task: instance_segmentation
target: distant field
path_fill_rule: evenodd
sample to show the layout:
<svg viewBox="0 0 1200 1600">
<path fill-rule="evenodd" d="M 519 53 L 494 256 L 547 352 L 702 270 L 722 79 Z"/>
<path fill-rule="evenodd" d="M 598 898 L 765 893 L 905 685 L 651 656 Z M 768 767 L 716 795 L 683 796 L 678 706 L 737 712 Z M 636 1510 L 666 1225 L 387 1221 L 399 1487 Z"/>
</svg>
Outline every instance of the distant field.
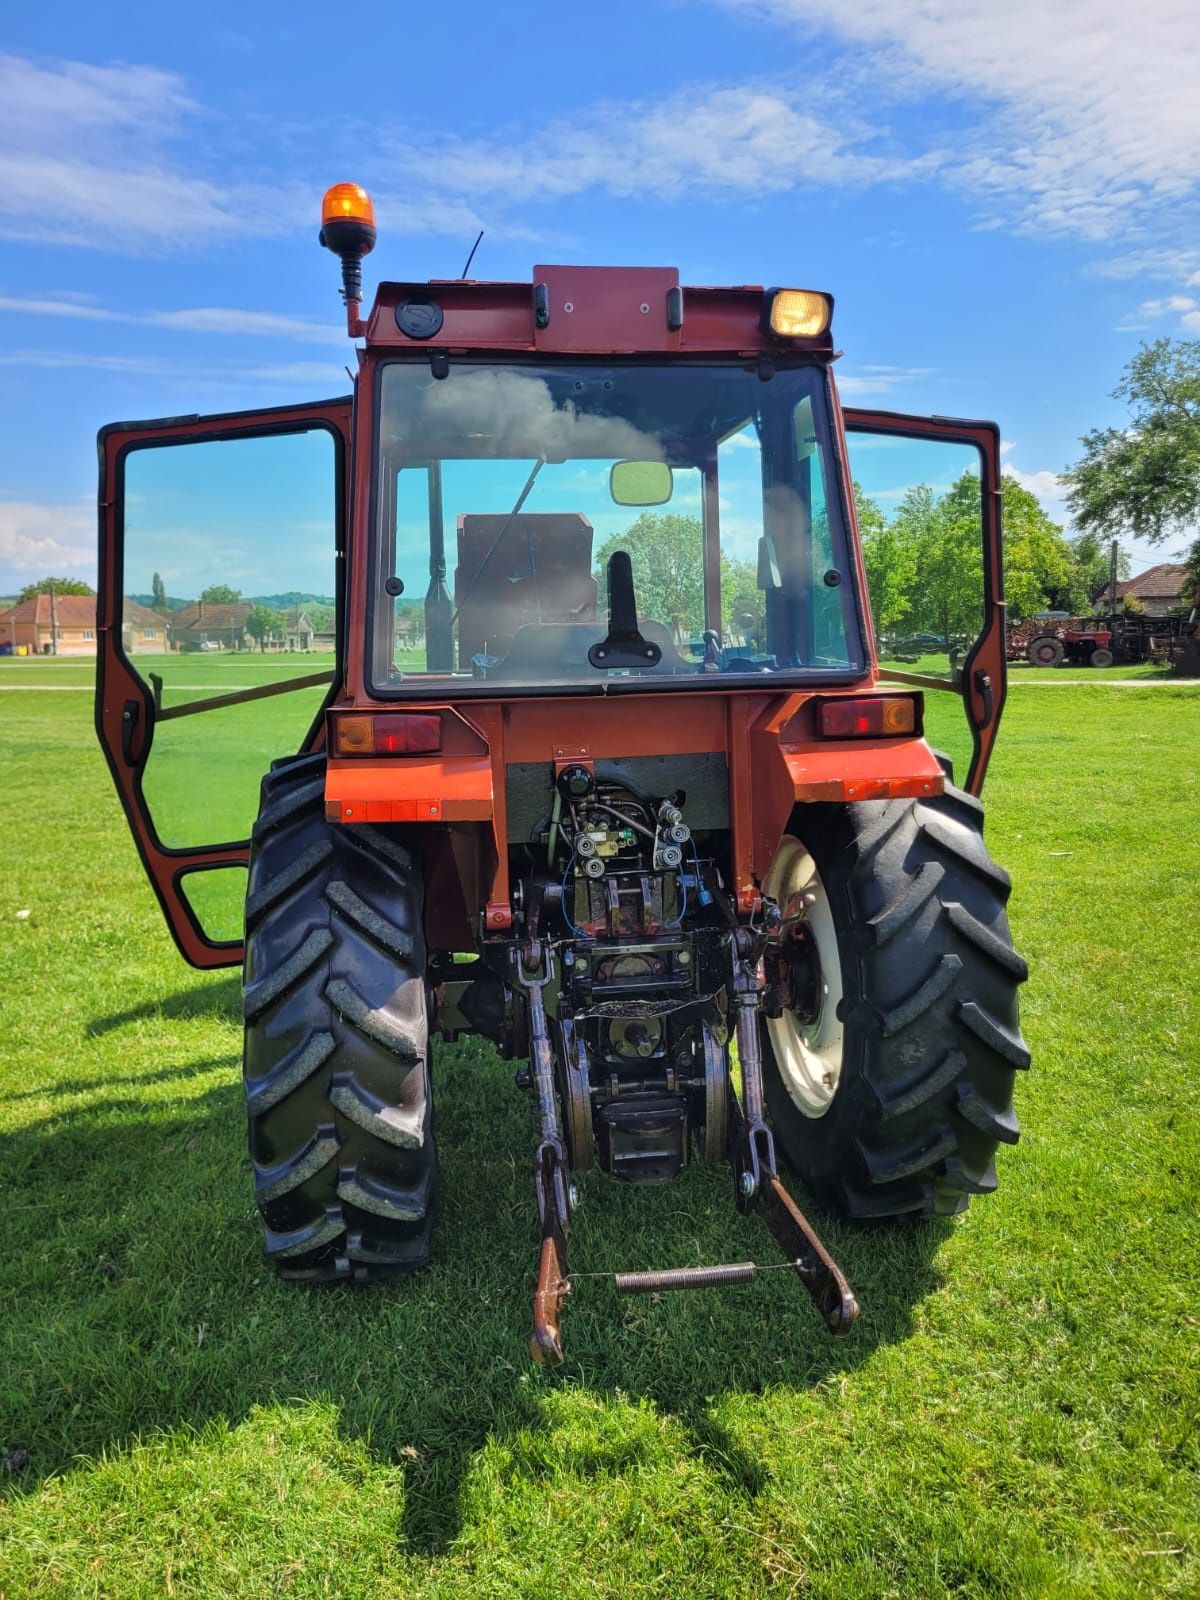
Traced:
<svg viewBox="0 0 1200 1600">
<path fill-rule="evenodd" d="M 530 1369 L 524 1352 L 538 1233 L 530 1178 L 535 1119 L 507 1064 L 477 1043 L 436 1050 L 433 1066 L 442 1172 L 434 1263 L 421 1277 L 363 1293 L 288 1289 L 266 1272 L 251 1200 L 241 1105 L 238 975 L 193 973 L 174 955 L 92 738 L 86 695 L 0 693 L 0 995 L 0 1130 L 5 1198 L 0 1223 L 0 1443 L 13 1469 L 0 1482 L 0 1594 L 7 1600 L 146 1600 L 276 1596 L 346 1600 L 644 1600 L 1124 1600 L 1191 1600 L 1200 1590 L 1200 1498 L 1198 999 L 1194 958 L 1200 814 L 1190 773 L 1200 741 L 1200 696 L 1178 688 L 1105 694 L 1092 687 L 1012 695 L 989 788 L 989 843 L 1014 876 L 1013 930 L 1032 972 L 1023 1007 L 1034 1067 L 1017 1087 L 1023 1140 L 1000 1154 L 1001 1189 L 954 1222 L 884 1230 L 826 1229 L 865 1307 L 852 1338 L 833 1344 L 784 1272 L 728 1292 L 621 1301 L 604 1282 L 581 1280 L 568 1308 L 567 1365 L 556 1375 Z M 571 1250 L 581 1272 L 773 1256 L 766 1237 L 732 1210 L 727 1174 L 695 1166 L 665 1191 L 635 1191 L 589 1175 Z"/>
<path fill-rule="evenodd" d="M 251 685 L 332 669 L 334 662 L 333 652 L 285 653 L 238 652 L 234 653 L 187 653 L 159 655 L 139 654 L 132 658 L 135 668 L 146 677 L 155 672 L 162 677 L 168 693 L 172 684 L 196 685 L 206 692 L 220 693 L 232 686 Z M 95 682 L 95 660 L 90 658 L 0 657 L 0 687 L 25 684 L 85 686 Z"/>
</svg>

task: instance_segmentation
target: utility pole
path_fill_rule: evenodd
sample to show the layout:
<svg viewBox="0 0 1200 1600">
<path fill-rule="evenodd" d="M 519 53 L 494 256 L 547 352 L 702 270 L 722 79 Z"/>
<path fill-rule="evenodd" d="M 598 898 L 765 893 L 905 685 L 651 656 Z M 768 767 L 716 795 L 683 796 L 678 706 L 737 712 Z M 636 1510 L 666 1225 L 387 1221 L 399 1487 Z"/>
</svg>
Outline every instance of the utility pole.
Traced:
<svg viewBox="0 0 1200 1600">
<path fill-rule="evenodd" d="M 1110 550 L 1110 559 L 1109 606 L 1110 614 L 1115 614 L 1117 609 L 1118 542 L 1115 538 L 1111 541 Z"/>
</svg>

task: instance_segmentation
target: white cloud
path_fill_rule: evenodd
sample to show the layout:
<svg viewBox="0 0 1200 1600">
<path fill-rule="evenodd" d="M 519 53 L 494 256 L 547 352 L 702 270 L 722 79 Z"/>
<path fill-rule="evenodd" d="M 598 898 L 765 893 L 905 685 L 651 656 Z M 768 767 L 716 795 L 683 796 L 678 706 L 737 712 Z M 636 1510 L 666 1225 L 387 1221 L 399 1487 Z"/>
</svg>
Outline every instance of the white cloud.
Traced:
<svg viewBox="0 0 1200 1600">
<path fill-rule="evenodd" d="M 1047 469 L 1031 472 L 1025 472 L 1014 464 L 1008 463 L 1004 470 L 1017 480 L 1020 485 L 1035 496 L 1054 520 L 1061 522 L 1067 515 L 1065 496 L 1065 485 L 1057 474 Z"/>
<path fill-rule="evenodd" d="M 180 310 L 150 312 L 145 318 L 131 316 L 124 320 L 135 322 L 146 320 L 156 326 L 186 332 L 274 337 L 311 343 L 346 343 L 344 319 L 331 315 L 328 323 L 313 322 L 279 314 L 234 308 L 192 308 Z"/>
<path fill-rule="evenodd" d="M 1097 275 L 1122 280 L 1144 277 L 1175 283 L 1182 281 L 1189 287 L 1200 282 L 1200 271 L 1194 271 L 1200 259 L 1200 252 L 1181 246 L 1149 246 L 1123 252 L 1117 256 L 1095 262 L 1090 269 Z"/>
<path fill-rule="evenodd" d="M 237 141 L 233 171 L 246 174 L 249 149 L 263 166 L 296 158 L 297 144 L 306 134 L 320 142 L 321 130 L 310 120 L 291 130 L 272 129 L 273 146 L 258 128 L 237 127 L 194 101 L 178 74 L 123 62 L 97 65 L 61 60 L 39 61 L 0 52 L 0 238 L 105 249 L 130 256 L 201 247 L 230 238 L 285 235 L 313 225 L 319 195 L 308 182 L 269 174 L 254 182 L 248 175 L 233 182 L 206 169 L 205 156 L 216 143 Z M 493 237 L 531 239 L 541 235 L 497 214 L 498 196 L 484 187 L 479 208 L 445 190 L 390 192 L 386 178 L 375 198 L 382 228 L 393 233 L 444 236 L 468 240 L 484 225 Z M 408 170 L 429 170 L 428 151 L 422 141 L 417 161 L 405 161 Z"/>
<path fill-rule="evenodd" d="M 10 54 L 0 54 L 0 235 L 18 239 L 103 247 L 127 254 L 149 253 L 177 245 L 202 243 L 231 234 L 275 234 L 296 227 L 307 213 L 312 198 L 301 185 L 216 184 L 188 169 L 175 152 L 186 130 L 202 115 L 176 74 L 130 64 L 97 66 L 65 60 L 40 64 Z"/>
<path fill-rule="evenodd" d="M 1012 441 L 1002 441 L 1001 448 L 1004 473 L 1016 479 L 1019 484 L 1038 499 L 1046 513 L 1057 523 L 1065 525 L 1070 524 L 1070 513 L 1066 501 L 1066 485 L 1058 474 L 1048 469 L 1026 472 L 1011 459 L 1017 447 Z"/>
<path fill-rule="evenodd" d="M 651 103 L 595 104 L 571 118 L 525 133 L 475 140 L 422 137 L 419 144 L 398 135 L 387 145 L 392 160 L 436 174 L 436 187 L 452 195 L 543 202 L 597 190 L 618 197 L 674 198 L 695 190 L 714 197 L 782 192 L 807 185 L 867 184 L 930 169 L 937 157 L 905 158 L 871 148 L 877 130 L 857 115 L 824 120 L 813 110 L 823 98 L 811 83 L 803 94 L 769 87 L 698 84 Z"/>
<path fill-rule="evenodd" d="M 0 295 L 0 311 L 8 311 L 27 316 L 50 317 L 58 316 L 70 319 L 107 322 L 137 320 L 72 297 L 30 298 Z"/>
<path fill-rule="evenodd" d="M 863 0 L 850 7 L 837 0 L 723 0 L 730 8 L 832 34 L 868 53 L 856 62 L 862 81 L 887 101 L 945 93 L 963 100 L 974 119 L 943 175 L 984 199 L 988 221 L 1099 240 L 1128 236 L 1151 207 L 1170 208 L 1192 195 L 1200 175 L 1200 96 L 1196 91 L 1194 64 L 1200 43 L 1200 15 L 1193 0 L 1145 0 L 1132 12 L 1125 0 L 908 0 Z"/>
<path fill-rule="evenodd" d="M 334 362 L 305 361 L 262 363 L 191 364 L 167 357 L 34 349 L 0 351 L 0 366 L 63 371 L 96 371 L 159 380 L 171 388 L 197 384 L 218 385 L 230 391 L 242 387 L 319 385 L 327 394 L 346 392 L 350 382 L 344 366 Z"/>
<path fill-rule="evenodd" d="M 81 572 L 88 577 L 95 569 L 95 511 L 90 505 L 68 504 L 63 505 L 0 500 L 0 572 L 18 577 L 18 588 L 31 578 L 53 573 L 66 576 Z"/>
<path fill-rule="evenodd" d="M 57 292 L 52 298 L 27 298 L 0 294 L 0 310 L 50 319 L 59 318 L 158 327 L 185 332 L 270 337 L 309 343 L 344 343 L 346 339 L 344 324 L 337 316 L 323 323 L 273 313 L 236 308 L 190 308 L 171 311 L 119 312 Z"/>
<path fill-rule="evenodd" d="M 1195 297 L 1177 294 L 1167 296 L 1146 300 L 1118 326 L 1118 332 L 1146 331 L 1152 328 L 1152 323 L 1170 320 L 1179 332 L 1200 332 L 1200 302 Z"/>
<path fill-rule="evenodd" d="M 894 393 L 898 389 L 905 390 L 921 387 L 934 369 L 866 364 L 837 372 L 837 385 L 841 398 L 850 400 L 870 398 Z"/>
</svg>

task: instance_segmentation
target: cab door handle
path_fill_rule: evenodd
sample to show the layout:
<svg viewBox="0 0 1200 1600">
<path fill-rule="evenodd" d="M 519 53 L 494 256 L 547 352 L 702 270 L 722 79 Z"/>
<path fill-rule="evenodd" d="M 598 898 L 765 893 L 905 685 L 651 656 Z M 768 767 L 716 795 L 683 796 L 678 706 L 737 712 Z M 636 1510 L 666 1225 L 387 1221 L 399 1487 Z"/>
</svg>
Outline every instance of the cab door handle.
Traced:
<svg viewBox="0 0 1200 1600">
<path fill-rule="evenodd" d="M 141 704 L 137 699 L 127 699 L 124 703 L 122 711 L 121 734 L 121 747 L 123 759 L 131 767 L 134 763 L 134 738 L 140 722 Z"/>
</svg>

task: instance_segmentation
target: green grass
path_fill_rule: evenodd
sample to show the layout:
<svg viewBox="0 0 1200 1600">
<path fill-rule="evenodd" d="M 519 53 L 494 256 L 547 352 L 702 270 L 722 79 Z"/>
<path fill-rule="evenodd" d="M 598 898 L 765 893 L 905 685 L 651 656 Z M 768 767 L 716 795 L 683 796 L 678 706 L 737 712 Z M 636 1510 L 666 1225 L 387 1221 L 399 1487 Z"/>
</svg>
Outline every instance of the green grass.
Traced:
<svg viewBox="0 0 1200 1600">
<path fill-rule="evenodd" d="M 990 845 L 1014 876 L 1014 933 L 1032 968 L 1023 1015 L 1035 1065 L 1018 1086 L 1023 1141 L 1001 1155 L 1001 1191 L 955 1222 L 886 1231 L 826 1230 L 865 1307 L 852 1339 L 833 1344 L 784 1272 L 724 1293 L 619 1301 L 604 1282 L 580 1281 L 568 1311 L 566 1368 L 552 1375 L 530 1368 L 524 1353 L 537 1237 L 530 1181 L 534 1119 L 507 1066 L 473 1043 L 435 1058 L 443 1192 L 433 1265 L 419 1278 L 363 1293 L 298 1291 L 274 1282 L 260 1259 L 240 1109 L 237 976 L 193 973 L 174 956 L 93 743 L 86 695 L 0 694 L 0 963 L 4 1204 L 0 1212 L 0 1448 L 29 1458 L 0 1482 L 0 1596 L 492 1597 L 509 1596 L 969 1597 L 1194 1596 L 1200 1589 L 1198 1370 L 1196 872 L 1200 826 L 1192 769 L 1200 738 L 1200 695 L 1176 688 L 1104 694 L 1091 687 L 1012 695 L 990 784 Z M 590 1176 L 572 1243 L 574 1265 L 590 1270 L 773 1256 L 768 1239 L 731 1209 L 726 1176 L 694 1167 L 665 1191 L 636 1191 Z"/>
<path fill-rule="evenodd" d="M 1066 681 L 1089 684 L 1117 681 L 1157 680 L 1168 676 L 1166 670 L 1150 662 L 1093 669 L 1085 665 L 1069 664 L 1051 669 L 1035 667 L 1023 661 L 1008 662 L 1009 684 L 1019 686 L 1029 682 Z M 914 662 L 888 658 L 881 660 L 881 668 L 933 677 L 950 678 L 950 671 L 946 656 L 930 654 Z"/>
</svg>

